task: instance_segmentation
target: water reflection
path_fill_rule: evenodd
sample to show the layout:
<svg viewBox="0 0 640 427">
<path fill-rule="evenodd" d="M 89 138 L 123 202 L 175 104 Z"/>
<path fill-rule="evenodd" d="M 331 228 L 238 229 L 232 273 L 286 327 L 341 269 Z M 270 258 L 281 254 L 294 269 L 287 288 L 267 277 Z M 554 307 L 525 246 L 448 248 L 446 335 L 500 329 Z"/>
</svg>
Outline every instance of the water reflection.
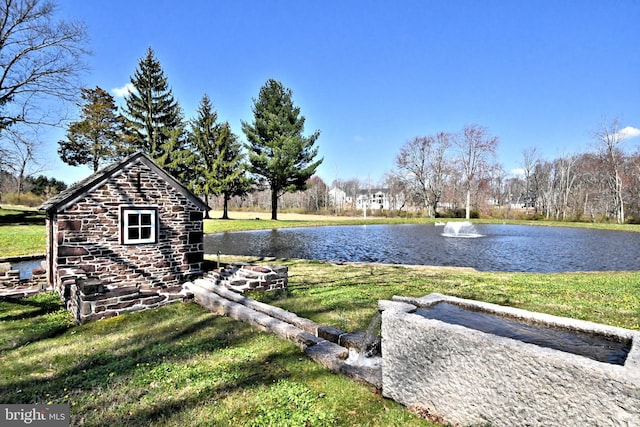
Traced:
<svg viewBox="0 0 640 427">
<path fill-rule="evenodd" d="M 556 227 L 513 225 L 475 224 L 476 231 L 484 237 L 473 239 L 448 238 L 441 236 L 442 228 L 429 223 L 401 225 L 333 226 L 325 227 L 284 229 L 214 234 L 205 236 L 205 252 L 241 255 L 268 257 L 316 259 L 322 260 L 471 267 L 484 271 L 514 271 L 537 272 L 626 270 L 640 270 L 640 233 Z"/>
</svg>

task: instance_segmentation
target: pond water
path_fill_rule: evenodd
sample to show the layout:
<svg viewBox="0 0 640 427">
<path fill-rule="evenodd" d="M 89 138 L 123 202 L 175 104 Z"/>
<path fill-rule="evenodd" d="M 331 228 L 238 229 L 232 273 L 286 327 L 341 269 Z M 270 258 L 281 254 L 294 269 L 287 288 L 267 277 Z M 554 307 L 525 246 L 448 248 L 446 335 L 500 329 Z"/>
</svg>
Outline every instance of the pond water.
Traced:
<svg viewBox="0 0 640 427">
<path fill-rule="evenodd" d="M 222 254 L 267 257 L 313 259 L 317 260 L 470 267 L 483 271 L 542 272 L 640 270 L 640 233 L 585 229 L 577 228 L 496 224 L 474 224 L 475 232 L 481 236 L 476 238 L 443 237 L 444 227 L 431 224 L 396 225 L 335 226 L 220 233 L 205 236 L 205 253 L 216 254 L 219 250 Z"/>
<path fill-rule="evenodd" d="M 32 277 L 32 270 L 38 268 L 42 268 L 41 264 L 44 258 L 36 258 L 32 259 L 27 259 L 18 261 L 14 261 L 10 262 L 12 269 L 19 270 L 20 272 L 20 279 L 28 279 Z"/>
<path fill-rule="evenodd" d="M 546 325 L 529 323 L 515 319 L 461 307 L 444 302 L 440 302 L 430 307 L 417 309 L 416 314 L 431 319 L 436 319 L 448 323 L 462 326 L 498 336 L 510 338 L 524 342 L 588 357 L 597 361 L 619 365 L 624 365 L 628 354 L 631 349 L 631 339 L 623 342 L 611 337 Z"/>
</svg>

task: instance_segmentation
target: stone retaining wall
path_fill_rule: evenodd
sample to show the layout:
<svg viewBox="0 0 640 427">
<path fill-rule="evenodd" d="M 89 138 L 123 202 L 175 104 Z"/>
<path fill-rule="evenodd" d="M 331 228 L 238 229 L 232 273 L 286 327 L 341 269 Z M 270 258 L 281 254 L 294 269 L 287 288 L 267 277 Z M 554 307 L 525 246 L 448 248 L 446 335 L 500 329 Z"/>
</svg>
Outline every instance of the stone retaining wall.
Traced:
<svg viewBox="0 0 640 427">
<path fill-rule="evenodd" d="M 60 276 L 64 289 L 64 299 L 67 303 L 67 309 L 72 313 L 79 324 L 111 317 L 124 313 L 154 308 L 175 302 L 188 300 L 193 298 L 193 294 L 187 291 L 180 285 L 162 288 L 142 287 L 133 285 L 125 286 L 117 286 L 105 285 L 97 279 L 87 278 L 83 272 L 68 269 L 60 272 Z"/>
<path fill-rule="evenodd" d="M 296 343 L 306 355 L 331 371 L 346 375 L 360 382 L 380 389 L 382 384 L 380 366 L 375 364 L 362 365 L 351 359 L 350 350 L 356 343 L 350 342 L 353 335 L 329 326 L 317 324 L 309 319 L 302 318 L 288 311 L 259 302 L 241 295 L 208 279 L 198 279 L 191 283 L 184 284 L 194 295 L 195 302 L 207 308 L 215 314 L 228 316 L 234 319 L 246 322 L 261 330 L 275 334 L 280 337 Z"/>
<path fill-rule="evenodd" d="M 47 277 L 46 270 L 42 267 L 32 269 L 32 277 L 28 279 L 20 279 L 20 270 L 12 269 L 11 262 L 0 262 L 0 288 L 35 287 L 33 288 L 44 289 L 47 285 Z"/>
<path fill-rule="evenodd" d="M 211 280 L 214 284 L 222 285 L 235 291 L 242 293 L 248 290 L 266 291 L 281 290 L 286 290 L 288 285 L 288 267 L 284 266 L 260 266 L 241 263 L 233 263 L 226 266 L 210 271 L 205 274 L 205 278 Z"/>
</svg>

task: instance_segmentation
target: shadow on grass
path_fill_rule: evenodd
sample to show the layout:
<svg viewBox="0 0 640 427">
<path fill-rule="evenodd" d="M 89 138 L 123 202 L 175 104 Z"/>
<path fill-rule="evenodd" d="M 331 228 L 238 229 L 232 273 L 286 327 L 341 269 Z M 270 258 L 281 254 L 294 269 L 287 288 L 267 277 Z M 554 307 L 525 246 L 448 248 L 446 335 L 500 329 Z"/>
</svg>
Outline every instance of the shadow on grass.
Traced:
<svg viewBox="0 0 640 427">
<path fill-rule="evenodd" d="M 44 213 L 36 211 L 25 211 L 13 214 L 0 215 L 0 226 L 5 225 L 45 225 L 45 218 Z"/>
<path fill-rule="evenodd" d="M 62 306 L 59 298 L 53 299 L 16 298 L 4 298 L 0 297 L 0 302 L 2 310 L 0 313 L 0 321 L 8 321 L 28 319 L 56 311 L 60 310 Z"/>
<path fill-rule="evenodd" d="M 74 323 L 71 314 L 63 309 L 62 303 L 57 295 L 52 293 L 44 293 L 33 297 L 18 299 L 8 298 L 0 301 L 0 339 L 0 355 L 7 351 L 29 344 L 35 343 L 45 339 L 56 337 L 68 330 Z"/>
<path fill-rule="evenodd" d="M 243 389 L 272 383 L 289 375 L 286 368 L 288 363 L 294 363 L 300 356 L 295 346 L 278 347 L 259 352 L 249 350 L 258 333 L 247 325 L 203 312 L 199 308 L 164 308 L 151 312 L 129 314 L 75 328 L 64 335 L 63 341 L 28 346 L 6 355 L 6 360 L 22 357 L 26 360 L 41 359 L 50 373 L 45 380 L 35 367 L 23 366 L 16 359 L 12 368 L 16 373 L 0 384 L 0 403 L 40 403 L 50 401 L 62 404 L 69 393 L 79 404 L 72 412 L 72 424 L 95 425 L 119 424 L 132 425 L 147 425 L 161 419 L 165 419 Z M 230 351 L 237 351 L 241 356 L 222 356 Z M 102 341 L 110 339 L 114 342 L 105 345 Z M 64 354 L 64 346 L 73 354 Z M 203 358 L 210 363 L 197 363 Z M 195 388 L 196 392 L 183 392 Z"/>
</svg>

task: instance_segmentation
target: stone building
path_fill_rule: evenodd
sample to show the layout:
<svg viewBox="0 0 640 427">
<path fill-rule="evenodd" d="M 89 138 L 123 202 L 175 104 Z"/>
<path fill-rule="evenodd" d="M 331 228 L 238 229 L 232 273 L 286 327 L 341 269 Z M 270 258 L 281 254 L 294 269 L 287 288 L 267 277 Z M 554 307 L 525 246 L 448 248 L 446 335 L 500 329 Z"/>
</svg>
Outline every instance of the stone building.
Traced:
<svg viewBox="0 0 640 427">
<path fill-rule="evenodd" d="M 202 273 L 203 255 L 203 214 L 208 206 L 144 154 L 136 153 L 103 169 L 52 198 L 40 207 L 46 211 L 48 282 L 63 298 L 80 323 L 129 311 L 152 307 L 183 298 L 182 283 Z"/>
</svg>

